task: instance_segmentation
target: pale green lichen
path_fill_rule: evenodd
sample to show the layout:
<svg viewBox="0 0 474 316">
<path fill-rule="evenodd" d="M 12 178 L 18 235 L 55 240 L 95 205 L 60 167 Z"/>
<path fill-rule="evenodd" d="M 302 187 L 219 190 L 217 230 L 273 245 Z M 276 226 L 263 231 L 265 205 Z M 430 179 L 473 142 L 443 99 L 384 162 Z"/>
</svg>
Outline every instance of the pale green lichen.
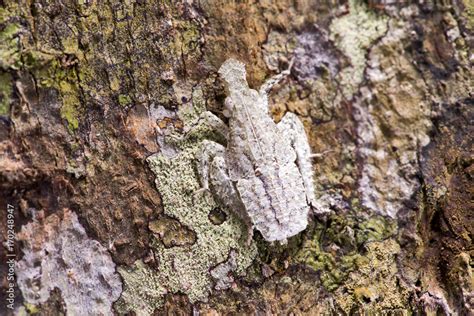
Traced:
<svg viewBox="0 0 474 316">
<path fill-rule="evenodd" d="M 365 220 L 361 220 L 352 215 L 346 214 L 343 216 L 334 214 L 329 217 L 330 226 L 326 227 L 319 223 L 315 225 L 311 237 L 304 241 L 303 245 L 295 257 L 296 263 L 304 263 L 316 271 L 320 271 L 320 277 L 323 285 L 327 290 L 332 291 L 338 288 L 344 283 L 350 272 L 357 270 L 362 265 L 366 264 L 368 259 L 359 249 L 370 242 L 379 241 L 383 240 L 393 235 L 396 231 L 397 227 L 395 221 L 379 216 L 372 217 Z M 340 254 L 335 253 L 332 249 L 340 249 L 344 252 Z"/>
<path fill-rule="evenodd" d="M 79 120 L 78 118 L 80 114 L 79 109 L 80 103 L 76 86 L 66 81 L 61 81 L 59 85 L 63 104 L 60 110 L 61 116 L 64 119 L 68 122 L 68 127 L 70 131 L 73 131 L 79 127 Z"/>
<path fill-rule="evenodd" d="M 61 23 L 42 18 L 47 10 L 32 11 L 14 1 L 7 1 L 0 11 L 0 68 L 11 70 L 25 69 L 35 77 L 35 81 L 40 88 L 52 88 L 58 90 L 63 103 L 60 113 L 72 133 L 78 128 L 89 104 L 102 104 L 114 101 L 118 106 L 129 107 L 138 100 L 136 96 L 144 96 L 163 104 L 173 104 L 175 96 L 166 79 L 156 69 L 173 69 L 182 63 L 183 71 L 187 71 L 186 65 L 199 58 L 201 37 L 200 24 L 195 20 L 183 15 L 182 9 L 172 3 L 160 2 L 161 11 L 170 13 L 166 20 L 154 15 L 149 15 L 150 10 L 155 10 L 156 3 L 144 3 L 138 6 L 134 2 L 126 1 L 113 6 L 87 1 L 80 1 L 64 7 L 62 12 L 67 14 L 79 13 L 80 19 L 67 19 Z M 171 32 L 161 32 L 164 28 L 172 25 Z M 67 80 L 66 91 L 62 90 L 64 80 Z M 150 37 L 150 27 L 157 36 Z M 5 113 L 5 106 L 1 105 L 0 112 Z M 154 52 L 149 47 L 156 47 L 158 52 Z M 34 34 L 40 30 L 44 30 L 43 34 Z M 114 45 L 117 41 L 125 45 Z M 131 44 L 130 39 L 140 39 L 135 41 Z M 75 91 L 70 90 L 73 85 Z"/>
<path fill-rule="evenodd" d="M 365 247 L 366 253 L 364 256 L 364 260 L 359 262 L 357 269 L 350 273 L 344 280 L 344 284 L 337 289 L 334 293 L 335 300 L 345 313 L 354 313 L 363 312 L 375 315 L 384 314 L 388 312 L 402 315 L 410 312 L 409 302 L 410 290 L 398 279 L 398 270 L 396 261 L 396 257 L 400 250 L 399 244 L 393 239 L 388 239 L 380 242 L 370 242 Z"/>
<path fill-rule="evenodd" d="M 467 20 L 467 27 L 471 30 L 473 30 L 474 28 L 474 2 L 473 0 L 469 0 L 464 2 L 465 6 L 465 12 L 464 10 L 463 15 Z"/>
<path fill-rule="evenodd" d="M 17 34 L 20 30 L 20 25 L 13 23 L 8 23 L 4 20 L 3 13 L 0 23 L 7 23 L 3 30 L 0 33 L 0 67 L 4 69 L 9 69 L 7 68 L 15 69 L 19 69 L 20 63 L 19 38 Z"/>
<path fill-rule="evenodd" d="M 0 33 L 0 68 L 12 70 L 25 69 L 34 74 L 40 87 L 53 88 L 57 89 L 60 93 L 63 104 L 60 110 L 61 117 L 67 121 L 69 130 L 73 131 L 79 127 L 80 108 L 76 70 L 73 68 L 64 68 L 60 61 L 56 57 L 61 56 L 62 52 L 51 51 L 51 54 L 47 54 L 39 49 L 27 46 L 28 42 L 20 42 L 21 25 L 11 22 L 12 17 L 18 14 L 15 9 L 11 12 L 1 7 L 0 12 L 0 23 L 5 25 L 3 29 Z M 11 76 L 5 73 L 0 75 L 0 115 L 5 115 L 8 113 L 10 98 L 12 91 Z M 79 50 L 77 41 L 70 39 L 63 42 L 64 52 L 71 54 L 79 54 Z"/>
<path fill-rule="evenodd" d="M 171 46 L 175 51 L 179 52 L 179 51 L 183 54 L 187 54 L 194 51 L 198 48 L 198 43 L 200 36 L 200 32 L 197 26 L 194 22 L 186 21 L 177 21 L 177 27 L 180 31 L 178 36 L 175 37 L 175 41 Z"/>
<path fill-rule="evenodd" d="M 130 96 L 121 94 L 118 97 L 118 103 L 123 107 L 124 107 L 132 103 L 132 100 Z"/>
<path fill-rule="evenodd" d="M 0 8 L 0 70 L 18 69 L 20 65 L 19 38 L 18 34 L 22 27 L 16 23 L 10 23 L 9 21 L 13 15 L 13 14 L 4 8 Z M 13 91 L 11 74 L 5 72 L 0 72 L 0 115 L 8 115 L 11 98 L 11 95 Z"/>
<path fill-rule="evenodd" d="M 179 292 L 188 295 L 191 302 L 207 300 L 215 282 L 210 274 L 210 269 L 218 264 L 226 261 L 232 249 L 236 254 L 236 269 L 232 272 L 238 275 L 243 275 L 246 269 L 251 263 L 256 255 L 256 248 L 254 244 L 246 245 L 246 227 L 236 216 L 229 212 L 226 221 L 219 225 L 213 224 L 209 218 L 209 213 L 215 208 L 219 206 L 209 194 L 195 194 L 200 187 L 195 170 L 195 155 L 200 147 L 199 137 L 192 140 L 183 140 L 182 149 L 176 157 L 168 158 L 161 154 L 156 154 L 148 158 L 148 162 L 156 177 L 156 186 L 162 197 L 165 214 L 177 220 L 196 234 L 197 239 L 194 244 L 180 247 L 165 248 L 163 244 L 156 239 L 152 243 L 156 259 L 159 265 L 156 271 L 146 267 L 139 261 L 131 269 L 119 268 L 120 273 L 124 279 L 125 288 L 120 302 L 117 306 L 119 312 L 133 311 L 139 315 L 149 315 L 163 303 L 163 295 L 168 292 L 175 293 Z M 190 125 L 190 119 L 195 119 L 202 107 L 196 92 L 192 98 L 199 109 L 184 106 L 179 113 L 180 118 L 184 119 L 185 125 Z M 198 135 L 206 135 L 213 132 L 204 127 Z M 148 284 L 154 284 L 151 291 Z"/>
<path fill-rule="evenodd" d="M 164 303 L 164 296 L 167 292 L 162 279 L 163 279 L 161 274 L 144 264 L 141 260 L 135 262 L 134 267 L 121 267 L 118 270 L 123 279 L 124 289 L 121 298 L 115 305 L 115 309 L 120 313 L 125 313 L 131 310 L 135 311 L 138 316 L 143 315 L 151 315 L 155 309 L 157 309 Z"/>
<path fill-rule="evenodd" d="M 31 304 L 25 302 L 24 301 L 23 306 L 19 306 L 15 311 L 15 316 L 23 316 L 36 315 L 40 313 L 41 311 L 39 307 L 37 305 Z"/>
<path fill-rule="evenodd" d="M 387 31 L 387 17 L 378 15 L 368 10 L 367 5 L 357 0 L 349 0 L 349 14 L 336 19 L 332 23 L 330 27 L 331 34 L 331 38 L 339 49 L 349 58 L 351 65 L 342 70 L 340 76 L 340 81 L 345 97 L 349 99 L 357 91 L 358 85 L 362 82 L 366 61 L 365 56 L 370 45 Z"/>
<path fill-rule="evenodd" d="M 338 306 L 346 313 L 351 313 L 364 311 L 370 314 L 379 314 L 388 311 L 398 311 L 402 314 L 409 312 L 408 302 L 410 290 L 399 281 L 396 258 L 401 248 L 393 237 L 397 229 L 396 224 L 393 220 L 377 216 L 360 222 L 355 217 L 335 216 L 330 218 L 330 225 L 326 229 L 321 225 L 317 225 L 313 234 L 313 239 L 305 241 L 302 248 L 296 258 L 296 262 L 303 263 L 320 272 L 320 278 L 323 286 L 331 292 Z M 327 244 L 324 248 L 323 243 Z"/>
<path fill-rule="evenodd" d="M 7 73 L 0 73 L 0 115 L 7 115 L 9 111 L 9 107 L 11 98 L 11 95 L 13 91 L 12 86 L 12 80 L 11 76 Z"/>
</svg>

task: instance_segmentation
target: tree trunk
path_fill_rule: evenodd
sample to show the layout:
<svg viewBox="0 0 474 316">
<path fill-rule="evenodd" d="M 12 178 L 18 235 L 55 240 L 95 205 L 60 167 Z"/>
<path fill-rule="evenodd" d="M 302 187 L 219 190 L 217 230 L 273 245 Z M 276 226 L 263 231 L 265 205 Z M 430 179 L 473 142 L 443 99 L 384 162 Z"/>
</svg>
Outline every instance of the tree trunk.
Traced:
<svg viewBox="0 0 474 316">
<path fill-rule="evenodd" d="M 146 1 L 8 1 L 0 1 L 0 165 L 3 249 L 1 255 L 2 315 L 109 315 L 198 314 L 209 315 L 427 314 L 466 315 L 474 312 L 473 254 L 473 111 L 472 80 L 474 8 L 472 1 L 419 1 L 412 4 L 387 1 Z M 225 144 L 222 128 L 205 124 L 193 129 L 206 109 L 228 122 L 224 114 L 225 87 L 216 70 L 230 57 L 245 63 L 250 87 L 257 90 L 267 78 L 284 71 L 293 59 L 291 74 L 268 93 L 271 112 L 276 123 L 288 112 L 296 113 L 304 124 L 312 152 L 321 154 L 312 160 L 318 213 L 312 214 L 307 228 L 284 244 L 268 242 L 257 232 L 247 241 L 248 223 L 208 192 L 201 192 L 196 157 L 205 138 Z"/>
</svg>

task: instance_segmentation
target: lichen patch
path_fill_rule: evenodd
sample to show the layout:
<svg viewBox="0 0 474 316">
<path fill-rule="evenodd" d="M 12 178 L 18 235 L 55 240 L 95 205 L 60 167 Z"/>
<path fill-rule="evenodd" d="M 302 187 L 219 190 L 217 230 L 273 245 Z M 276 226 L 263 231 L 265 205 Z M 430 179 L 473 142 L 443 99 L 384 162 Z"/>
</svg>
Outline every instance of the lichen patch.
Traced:
<svg viewBox="0 0 474 316">
<path fill-rule="evenodd" d="M 179 143 L 172 158 L 158 153 L 147 158 L 150 168 L 156 176 L 156 186 L 161 195 L 164 207 L 164 214 L 175 219 L 195 233 L 196 239 L 195 243 L 170 248 L 166 247 L 164 243 L 156 239 L 151 243 L 159 267 L 154 271 L 139 261 L 131 268 L 120 268 L 119 272 L 124 278 L 125 290 L 116 308 L 121 312 L 133 311 L 147 315 L 163 305 L 165 293 L 185 293 L 191 302 L 206 301 L 213 290 L 214 280 L 210 273 L 211 268 L 228 260 L 231 250 L 234 251 L 235 264 L 228 272 L 242 276 L 256 255 L 256 248 L 254 244 L 247 246 L 245 237 L 248 230 L 237 216 L 230 214 L 222 224 L 216 226 L 209 218 L 209 213 L 220 206 L 209 194 L 196 193 L 201 188 L 195 169 L 195 156 L 201 145 L 200 141 L 213 132 L 206 125 L 193 135 L 192 141 L 181 135 L 174 135 L 174 142 Z M 183 120 L 185 128 L 191 126 L 199 116 L 202 94 L 198 91 L 193 94 L 195 107 L 182 106 L 177 115 Z M 147 291 L 147 284 L 154 284 L 153 291 Z M 169 134 L 163 133 L 162 136 L 165 140 Z M 142 279 L 137 283 L 136 279 Z"/>
<path fill-rule="evenodd" d="M 112 303 L 119 298 L 122 288 L 121 279 L 115 271 L 115 266 L 108 251 L 98 242 L 89 238 L 74 212 L 65 209 L 60 216 L 56 213 L 48 217 L 42 222 L 33 222 L 23 226 L 17 238 L 24 242 L 23 252 L 25 256 L 16 264 L 16 269 L 18 284 L 26 302 L 34 305 L 46 302 L 50 296 L 50 292 L 56 288 L 60 290 L 67 309 L 67 315 L 76 315 L 80 314 L 93 315 L 104 315 L 111 314 Z"/>
</svg>

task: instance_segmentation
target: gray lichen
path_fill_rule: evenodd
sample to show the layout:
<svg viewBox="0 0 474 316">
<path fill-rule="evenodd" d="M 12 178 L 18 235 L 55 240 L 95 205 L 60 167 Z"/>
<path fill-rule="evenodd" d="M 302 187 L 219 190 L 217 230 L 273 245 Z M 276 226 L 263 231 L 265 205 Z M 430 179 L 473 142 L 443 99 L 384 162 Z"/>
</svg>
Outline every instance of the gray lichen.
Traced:
<svg viewBox="0 0 474 316">
<path fill-rule="evenodd" d="M 23 259 L 17 262 L 16 269 L 18 284 L 26 302 L 34 305 L 46 302 L 54 288 L 58 288 L 65 303 L 68 315 L 110 315 L 112 303 L 119 298 L 122 288 L 120 277 L 115 271 L 115 265 L 106 249 L 98 242 L 89 238 L 74 212 L 65 209 L 61 218 L 56 214 L 49 216 L 42 222 L 33 222 L 23 226 L 18 237 L 24 242 Z"/>
<path fill-rule="evenodd" d="M 228 289 L 231 285 L 234 280 L 232 276 L 231 277 L 231 272 L 236 269 L 237 265 L 236 260 L 237 253 L 235 251 L 231 250 L 228 260 L 225 262 L 221 263 L 214 268 L 210 271 L 211 275 L 216 283 L 214 288 L 217 290 L 221 290 Z"/>
<path fill-rule="evenodd" d="M 378 16 L 368 10 L 366 5 L 356 0 L 349 0 L 349 14 L 343 16 L 334 20 L 330 26 L 331 38 L 339 49 L 350 59 L 351 67 L 346 67 L 341 73 L 340 83 L 343 88 L 344 96 L 349 99 L 356 92 L 359 85 L 362 81 L 366 60 L 365 55 L 372 43 L 386 32 L 387 28 L 387 18 L 383 16 Z"/>
<path fill-rule="evenodd" d="M 363 205 L 379 213 L 394 217 L 402 206 L 404 201 L 410 198 L 420 186 L 419 181 L 416 176 L 418 168 L 418 150 L 429 143 L 428 131 L 431 127 L 430 112 L 430 98 L 426 93 L 427 87 L 416 69 L 403 53 L 403 43 L 408 32 L 406 24 L 396 20 L 390 20 L 388 33 L 373 47 L 368 59 L 367 78 L 372 86 L 370 90 L 366 87 L 361 88 L 360 96 L 355 98 L 354 106 L 357 125 L 359 155 L 364 161 L 359 187 Z M 386 55 L 383 60 L 379 58 L 382 54 Z"/>
</svg>

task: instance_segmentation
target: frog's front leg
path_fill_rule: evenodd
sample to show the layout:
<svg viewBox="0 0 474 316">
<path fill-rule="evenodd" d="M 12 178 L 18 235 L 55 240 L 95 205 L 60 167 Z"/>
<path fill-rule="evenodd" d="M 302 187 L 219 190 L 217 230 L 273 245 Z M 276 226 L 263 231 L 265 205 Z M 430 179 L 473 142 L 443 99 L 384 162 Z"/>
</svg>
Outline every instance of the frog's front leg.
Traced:
<svg viewBox="0 0 474 316">
<path fill-rule="evenodd" d="M 248 230 L 247 235 L 247 243 L 249 244 L 253 235 L 253 225 L 245 210 L 245 207 L 232 181 L 229 176 L 227 166 L 225 159 L 225 147 L 218 143 L 207 140 L 203 140 L 201 148 L 197 154 L 198 169 L 198 173 L 202 187 L 200 190 L 210 191 L 219 203 L 238 215 L 244 222 Z"/>
<path fill-rule="evenodd" d="M 259 91 L 260 95 L 268 95 L 273 87 L 290 75 L 294 62 L 294 56 L 290 61 L 290 62 L 287 69 L 278 74 L 273 76 L 270 78 L 260 87 Z"/>
<path fill-rule="evenodd" d="M 184 127 L 183 133 L 178 133 L 171 129 L 166 128 L 159 133 L 164 136 L 162 140 L 159 140 L 159 144 L 162 150 L 172 148 L 172 152 L 177 150 L 174 148 L 179 148 L 186 143 L 199 141 L 204 138 L 208 139 L 210 138 L 219 141 L 226 141 L 228 134 L 228 126 L 217 116 L 209 111 L 204 111 L 199 116 L 199 117 L 190 124 Z M 173 153 L 167 156 L 173 157 L 177 153 Z"/>
<path fill-rule="evenodd" d="M 303 124 L 298 117 L 294 113 L 288 112 L 277 125 L 281 133 L 281 135 L 288 138 L 292 147 L 295 151 L 297 155 L 296 163 L 302 177 L 306 192 L 308 202 L 315 210 L 316 206 L 315 195 L 313 178 L 312 157 L 311 150 L 309 144 Z"/>
</svg>

